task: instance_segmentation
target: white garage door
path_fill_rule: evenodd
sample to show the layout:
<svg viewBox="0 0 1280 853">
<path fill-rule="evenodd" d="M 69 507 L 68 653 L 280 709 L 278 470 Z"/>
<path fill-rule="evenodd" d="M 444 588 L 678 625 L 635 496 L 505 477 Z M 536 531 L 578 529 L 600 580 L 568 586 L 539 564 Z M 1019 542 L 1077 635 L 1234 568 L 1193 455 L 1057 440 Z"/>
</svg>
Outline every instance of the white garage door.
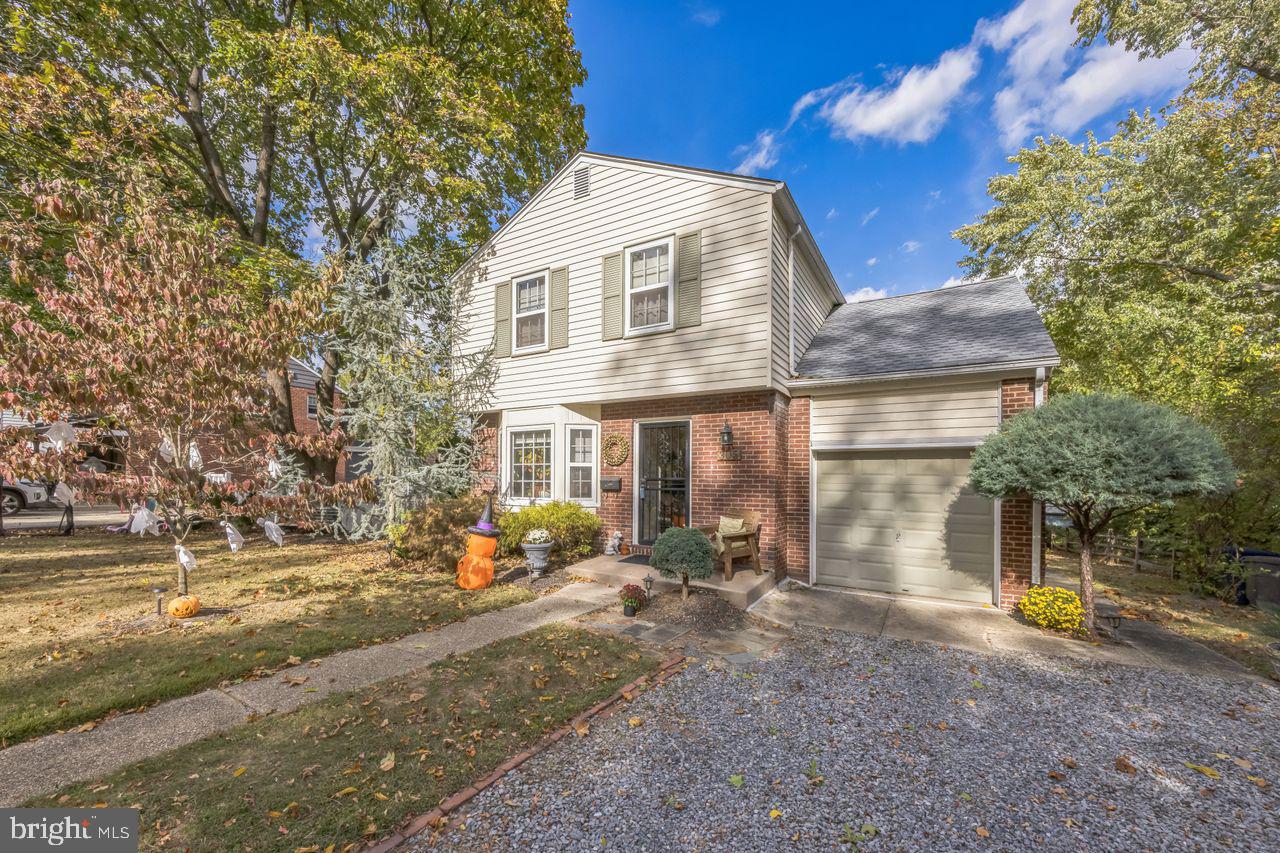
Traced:
<svg viewBox="0 0 1280 853">
<path fill-rule="evenodd" d="M 969 450 L 934 450 L 819 454 L 816 463 L 816 579 L 820 583 L 893 593 L 904 593 L 988 603 L 992 600 L 994 556 L 993 503 L 968 489 Z"/>
</svg>

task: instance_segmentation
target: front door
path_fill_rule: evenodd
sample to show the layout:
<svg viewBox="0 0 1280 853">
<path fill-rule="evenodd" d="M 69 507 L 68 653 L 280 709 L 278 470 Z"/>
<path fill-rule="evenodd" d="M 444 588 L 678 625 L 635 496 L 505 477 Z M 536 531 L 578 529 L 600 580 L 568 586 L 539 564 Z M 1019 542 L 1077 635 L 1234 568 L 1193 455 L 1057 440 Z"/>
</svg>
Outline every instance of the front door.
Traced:
<svg viewBox="0 0 1280 853">
<path fill-rule="evenodd" d="M 690 494 L 689 447 L 689 424 L 685 422 L 641 424 L 639 430 L 638 468 L 639 496 L 639 522 L 637 542 L 650 546 L 666 528 L 688 526 Z"/>
</svg>

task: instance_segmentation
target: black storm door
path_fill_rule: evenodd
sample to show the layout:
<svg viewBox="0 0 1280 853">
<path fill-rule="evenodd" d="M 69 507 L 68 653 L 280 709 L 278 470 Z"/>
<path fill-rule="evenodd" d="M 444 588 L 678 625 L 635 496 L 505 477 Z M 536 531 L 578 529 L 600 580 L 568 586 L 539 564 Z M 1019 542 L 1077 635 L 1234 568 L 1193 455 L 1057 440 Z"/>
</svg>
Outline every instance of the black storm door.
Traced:
<svg viewBox="0 0 1280 853">
<path fill-rule="evenodd" d="M 688 526 L 690 489 L 689 450 L 689 424 L 685 422 L 669 423 L 641 424 L 638 455 L 639 477 L 639 502 L 640 514 L 638 543 L 651 545 L 665 529 L 674 526 Z"/>
</svg>

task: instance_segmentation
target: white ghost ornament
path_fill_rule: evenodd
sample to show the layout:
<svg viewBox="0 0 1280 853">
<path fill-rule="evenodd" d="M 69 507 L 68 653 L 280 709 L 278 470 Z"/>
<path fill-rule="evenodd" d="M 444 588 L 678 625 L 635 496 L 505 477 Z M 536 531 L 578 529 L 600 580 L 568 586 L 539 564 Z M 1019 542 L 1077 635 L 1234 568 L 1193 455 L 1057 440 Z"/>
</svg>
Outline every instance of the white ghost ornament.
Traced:
<svg viewBox="0 0 1280 853">
<path fill-rule="evenodd" d="M 129 532 L 141 535 L 145 532 L 158 536 L 160 517 L 143 505 L 136 508 L 130 521 Z"/>
<path fill-rule="evenodd" d="M 225 531 L 229 547 L 232 553 L 236 553 L 243 547 L 244 539 L 242 535 L 235 526 L 224 520 L 221 524 Z"/>
<path fill-rule="evenodd" d="M 280 547 L 284 545 L 284 536 L 282 528 L 274 521 L 261 517 L 256 520 L 257 524 L 263 528 L 265 534 L 270 541 Z"/>
<path fill-rule="evenodd" d="M 174 549 L 180 564 L 188 573 L 193 572 L 196 567 L 196 561 L 194 555 L 182 545 L 175 545 Z"/>
<path fill-rule="evenodd" d="M 58 421 L 49 425 L 45 432 L 44 437 L 53 444 L 56 450 L 61 451 L 67 446 L 76 442 L 77 436 L 75 428 L 68 423 L 62 421 Z"/>
</svg>

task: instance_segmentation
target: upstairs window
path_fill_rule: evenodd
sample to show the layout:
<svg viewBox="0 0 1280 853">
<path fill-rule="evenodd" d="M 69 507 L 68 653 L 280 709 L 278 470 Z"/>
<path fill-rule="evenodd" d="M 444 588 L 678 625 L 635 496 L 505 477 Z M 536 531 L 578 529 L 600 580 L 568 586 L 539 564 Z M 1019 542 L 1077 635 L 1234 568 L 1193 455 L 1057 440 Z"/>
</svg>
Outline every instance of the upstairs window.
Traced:
<svg viewBox="0 0 1280 853">
<path fill-rule="evenodd" d="M 653 243 L 628 248 L 625 259 L 626 289 L 625 309 L 627 333 L 645 333 L 673 329 L 673 284 L 674 280 L 673 259 L 673 239 L 667 238 Z"/>
<path fill-rule="evenodd" d="M 516 280 L 513 290 L 514 343 L 512 353 L 531 352 L 547 349 L 547 275 L 543 273 L 535 276 Z"/>
</svg>

